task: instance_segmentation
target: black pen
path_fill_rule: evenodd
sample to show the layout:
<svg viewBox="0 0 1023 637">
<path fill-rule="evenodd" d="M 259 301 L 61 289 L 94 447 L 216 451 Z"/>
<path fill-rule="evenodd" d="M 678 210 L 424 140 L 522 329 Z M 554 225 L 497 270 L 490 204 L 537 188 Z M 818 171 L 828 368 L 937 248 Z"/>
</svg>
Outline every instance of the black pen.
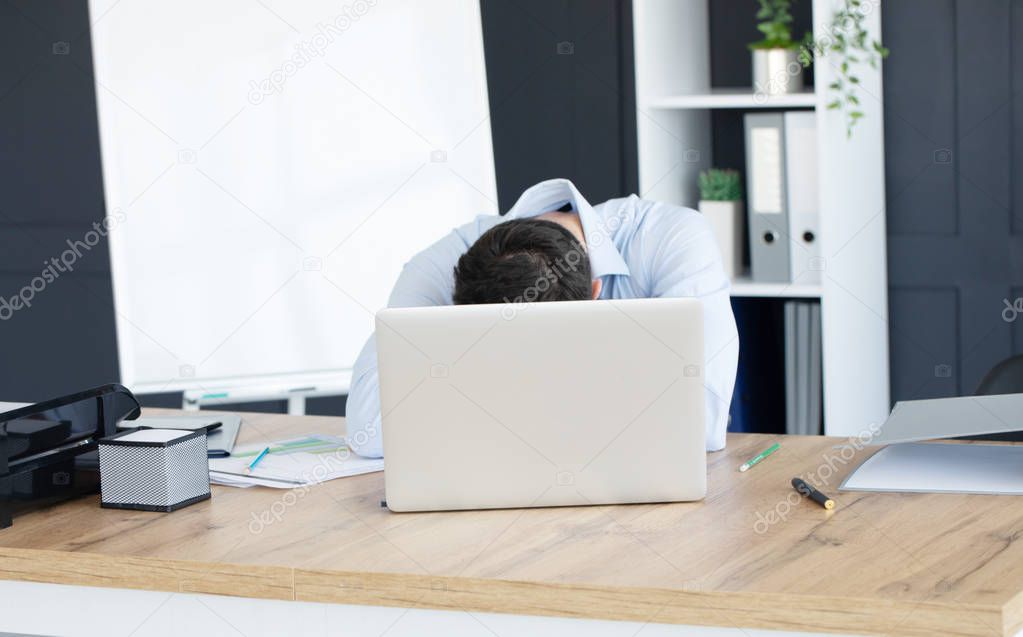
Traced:
<svg viewBox="0 0 1023 637">
<path fill-rule="evenodd" d="M 833 509 L 836 503 L 830 498 L 817 490 L 800 478 L 797 477 L 792 479 L 791 484 L 799 493 L 817 503 L 827 510 Z"/>
</svg>

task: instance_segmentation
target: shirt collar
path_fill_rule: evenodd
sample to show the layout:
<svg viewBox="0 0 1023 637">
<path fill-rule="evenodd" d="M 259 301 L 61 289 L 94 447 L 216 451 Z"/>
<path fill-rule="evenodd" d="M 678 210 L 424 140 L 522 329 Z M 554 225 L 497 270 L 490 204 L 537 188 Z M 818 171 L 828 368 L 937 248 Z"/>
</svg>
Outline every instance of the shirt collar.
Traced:
<svg viewBox="0 0 1023 637">
<path fill-rule="evenodd" d="M 566 204 L 570 204 L 573 211 L 578 213 L 586 240 L 592 275 L 594 279 L 610 275 L 629 275 L 630 271 L 622 256 L 614 245 L 612 239 L 613 228 L 606 226 L 593 208 L 579 192 L 572 182 L 567 179 L 560 178 L 543 181 L 527 189 L 508 212 L 505 219 L 529 218 L 551 211 L 557 210 Z"/>
</svg>

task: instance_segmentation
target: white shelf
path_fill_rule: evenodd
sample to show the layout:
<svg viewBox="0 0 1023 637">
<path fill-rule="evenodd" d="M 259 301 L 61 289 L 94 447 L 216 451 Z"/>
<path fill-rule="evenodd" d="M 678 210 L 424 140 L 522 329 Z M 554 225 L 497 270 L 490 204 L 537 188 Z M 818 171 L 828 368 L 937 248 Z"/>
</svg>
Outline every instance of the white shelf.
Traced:
<svg viewBox="0 0 1023 637">
<path fill-rule="evenodd" d="M 794 283 L 772 283 L 754 282 L 747 276 L 741 276 L 732 281 L 731 296 L 746 298 L 750 297 L 767 298 L 820 298 L 822 294 L 822 286 L 818 284 Z"/>
<path fill-rule="evenodd" d="M 737 88 L 722 88 L 712 89 L 707 93 L 676 95 L 653 98 L 646 104 L 653 109 L 696 109 L 761 108 L 816 107 L 816 94 L 810 91 L 780 95 L 766 95 L 754 93 L 751 89 Z"/>
<path fill-rule="evenodd" d="M 805 277 L 794 284 L 752 282 L 746 272 L 733 282 L 732 298 L 822 299 L 821 324 L 825 431 L 830 435 L 860 435 L 870 423 L 882 422 L 890 410 L 887 305 L 882 71 L 863 64 L 857 69 L 863 91 L 861 110 L 865 113 L 851 138 L 847 134 L 845 119 L 841 112 L 816 107 L 830 98 L 828 87 L 841 71 L 830 63 L 815 66 L 816 91 L 772 96 L 756 95 L 752 87 L 711 88 L 711 52 L 709 0 L 636 0 L 632 1 L 637 113 L 637 148 L 639 191 L 646 198 L 694 207 L 699 199 L 698 173 L 715 166 L 712 114 L 723 109 L 817 109 L 817 164 L 821 251 L 829 258 L 823 284 L 806 284 Z M 831 33 L 831 17 L 844 5 L 842 0 L 812 0 L 813 29 L 818 36 Z M 881 12 L 875 11 L 863 19 L 870 38 L 880 38 Z M 751 63 L 749 52 L 741 49 L 722 53 Z"/>
</svg>

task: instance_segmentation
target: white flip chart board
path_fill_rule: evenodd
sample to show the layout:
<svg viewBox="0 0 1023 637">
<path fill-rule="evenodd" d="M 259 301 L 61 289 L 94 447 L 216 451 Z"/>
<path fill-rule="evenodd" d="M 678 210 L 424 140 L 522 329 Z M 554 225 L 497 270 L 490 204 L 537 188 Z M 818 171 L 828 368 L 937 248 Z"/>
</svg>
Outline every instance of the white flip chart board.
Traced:
<svg viewBox="0 0 1023 637">
<path fill-rule="evenodd" d="M 349 370 L 404 263 L 417 251 L 479 213 L 496 213 L 496 192 L 479 9 L 477 0 L 359 0 L 286 2 L 282 0 L 184 0 L 172 3 L 91 0 L 92 37 L 122 381 L 135 391 L 149 392 L 236 385 Z"/>
</svg>

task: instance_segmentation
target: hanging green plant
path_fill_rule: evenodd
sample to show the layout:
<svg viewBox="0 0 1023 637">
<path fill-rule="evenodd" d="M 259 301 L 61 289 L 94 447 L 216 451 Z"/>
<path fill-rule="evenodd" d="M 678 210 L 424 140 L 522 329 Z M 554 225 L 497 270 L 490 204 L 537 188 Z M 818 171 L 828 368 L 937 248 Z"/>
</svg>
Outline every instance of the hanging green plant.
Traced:
<svg viewBox="0 0 1023 637">
<path fill-rule="evenodd" d="M 808 33 L 800 50 L 800 61 L 805 67 L 813 63 L 815 58 L 830 56 L 834 58 L 838 76 L 827 86 L 831 93 L 827 108 L 831 110 L 839 110 L 845 113 L 847 138 L 851 137 L 853 129 L 863 116 L 857 91 L 862 81 L 856 73 L 856 66 L 865 62 L 873 69 L 877 69 L 881 60 L 888 56 L 889 50 L 883 46 L 879 40 L 871 39 L 865 27 L 866 13 L 864 0 L 845 0 L 842 8 L 835 12 L 827 28 L 828 32 L 817 38 Z"/>
</svg>

